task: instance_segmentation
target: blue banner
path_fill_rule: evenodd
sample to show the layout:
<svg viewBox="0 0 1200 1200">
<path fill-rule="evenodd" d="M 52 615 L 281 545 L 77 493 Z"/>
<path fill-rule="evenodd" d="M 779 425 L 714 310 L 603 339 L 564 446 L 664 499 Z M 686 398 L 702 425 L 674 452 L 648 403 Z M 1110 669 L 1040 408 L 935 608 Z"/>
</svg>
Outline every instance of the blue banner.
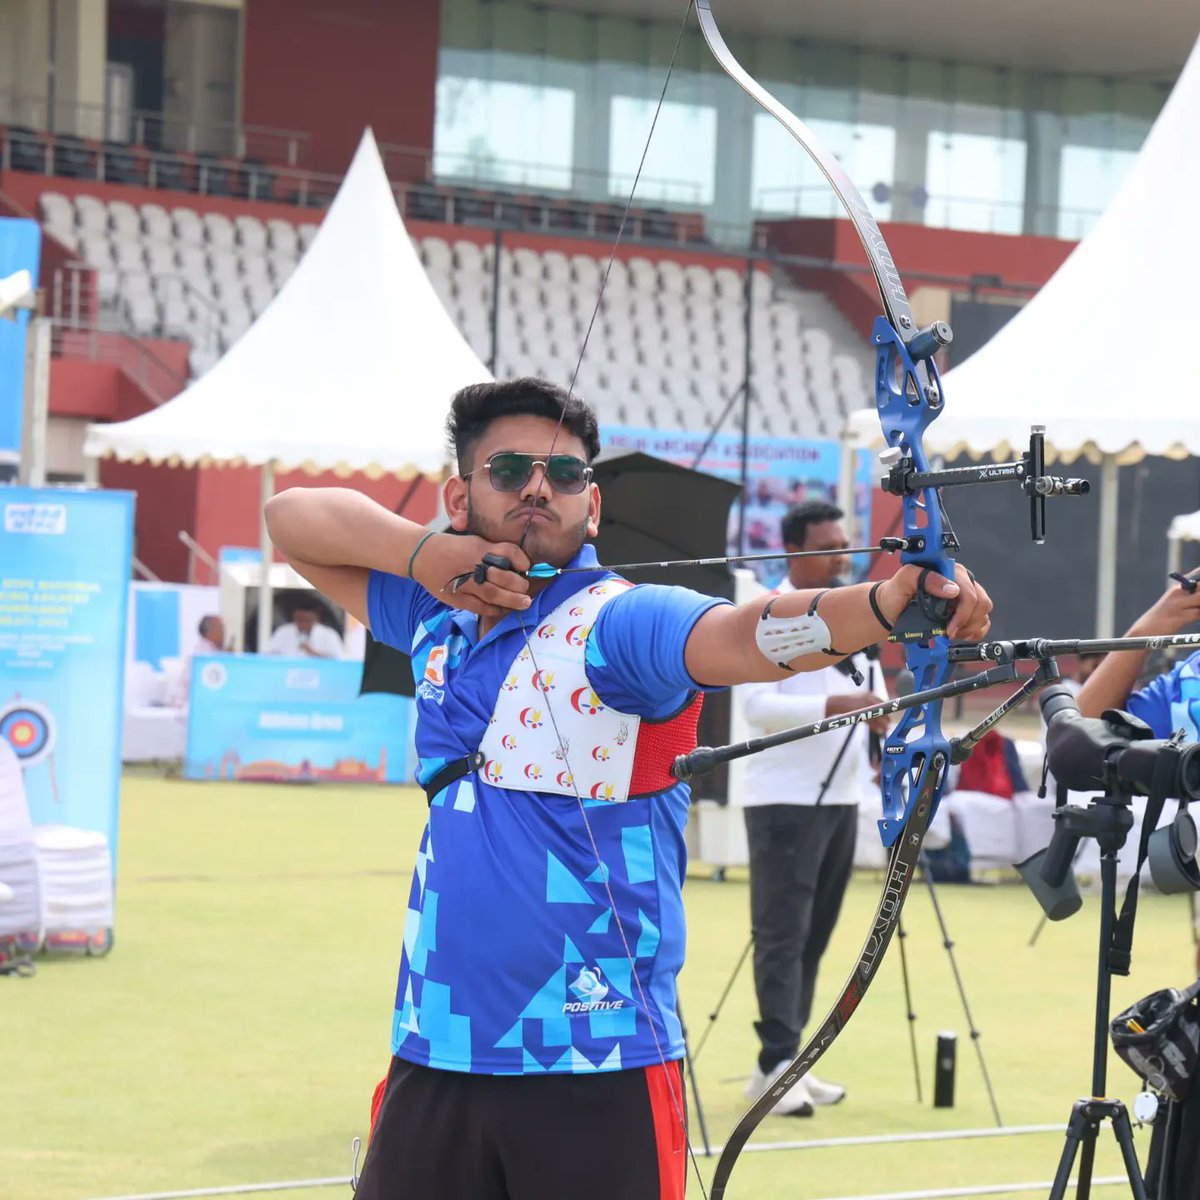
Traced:
<svg viewBox="0 0 1200 1200">
<path fill-rule="evenodd" d="M 128 586 L 131 564 L 134 497 L 127 492 L 0 488 L 0 732 L 20 761 L 29 815 L 34 826 L 56 826 L 55 847 L 62 855 L 95 851 L 104 857 L 104 845 L 115 876 Z M 43 893 L 49 896 L 52 881 L 44 869 Z"/>
<path fill-rule="evenodd" d="M 20 312 L 15 322 L 0 319 L 0 466 L 17 463 L 21 450 L 24 397 L 26 330 L 28 322 L 28 312 Z M 28 270 L 35 284 L 38 278 L 41 235 L 37 222 L 25 219 L 0 218 L 0 279 L 4 279 L 21 270 Z"/>
<path fill-rule="evenodd" d="M 412 781 L 408 767 L 411 700 L 379 693 L 359 696 L 362 662 L 249 655 L 195 657 L 192 663 L 185 778 L 200 780 L 402 783 Z"/>
<path fill-rule="evenodd" d="M 746 554 L 781 551 L 780 524 L 789 507 L 810 500 L 837 501 L 841 448 L 837 441 L 753 436 L 747 441 Z M 607 425 L 602 428 L 603 445 L 609 450 L 635 450 L 690 467 L 705 446 L 707 433 Z M 740 431 L 715 436 L 696 469 L 740 483 L 742 472 L 742 441 Z M 869 530 L 874 460 L 868 451 L 856 453 L 854 489 L 854 514 L 859 530 Z M 747 564 L 765 586 L 774 587 L 783 576 L 787 565 L 781 561 Z M 728 554 L 738 554 L 739 506 L 735 503 L 730 516 Z M 855 568 L 864 572 L 868 564 L 864 555 Z"/>
</svg>

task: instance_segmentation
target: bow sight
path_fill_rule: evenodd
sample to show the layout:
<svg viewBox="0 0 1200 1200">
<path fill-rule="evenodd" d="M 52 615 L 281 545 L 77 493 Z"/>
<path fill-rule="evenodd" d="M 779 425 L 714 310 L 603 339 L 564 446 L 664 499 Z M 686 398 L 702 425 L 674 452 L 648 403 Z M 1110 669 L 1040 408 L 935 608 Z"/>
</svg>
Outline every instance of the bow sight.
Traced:
<svg viewBox="0 0 1200 1200">
<path fill-rule="evenodd" d="M 1019 461 L 921 472 L 917 470 L 912 456 L 905 456 L 899 447 L 888 447 L 878 456 L 887 473 L 879 482 L 883 491 L 903 497 L 919 494 L 922 489 L 1013 480 L 1019 483 L 1030 501 L 1031 534 L 1035 543 L 1042 544 L 1045 539 L 1045 502 L 1048 497 L 1087 495 L 1091 485 L 1087 479 L 1067 478 L 1045 474 L 1045 426 L 1036 425 L 1031 428 L 1029 448 Z M 944 550 L 958 550 L 958 543 L 951 529 L 943 534 Z M 918 552 L 924 549 L 922 545 L 910 547 Z M 937 407 L 942 402 L 937 396 Z"/>
</svg>

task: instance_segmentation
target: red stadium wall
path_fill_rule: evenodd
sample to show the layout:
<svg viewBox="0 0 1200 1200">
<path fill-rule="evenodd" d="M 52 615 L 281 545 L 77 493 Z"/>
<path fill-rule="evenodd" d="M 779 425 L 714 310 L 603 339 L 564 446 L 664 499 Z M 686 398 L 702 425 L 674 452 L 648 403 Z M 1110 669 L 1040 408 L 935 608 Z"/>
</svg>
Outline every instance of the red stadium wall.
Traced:
<svg viewBox="0 0 1200 1200">
<path fill-rule="evenodd" d="M 402 3 L 381 3 L 377 0 L 253 0 L 245 6 L 243 86 L 243 120 L 247 124 L 308 131 L 311 137 L 302 166 L 329 172 L 345 170 L 365 126 L 371 125 L 379 142 L 432 151 L 441 0 L 406 0 Z M 424 178 L 424 172 L 414 163 L 409 178 Z"/>
<path fill-rule="evenodd" d="M 927 227 L 923 225 L 888 223 L 885 232 L 889 248 L 905 282 L 910 289 L 925 276 L 938 276 L 961 280 L 977 275 L 999 276 L 1006 284 L 1042 286 L 1065 260 L 1076 243 L 1048 237 L 998 235 Z M 821 259 L 842 267 L 866 263 L 864 251 L 852 224 L 848 220 L 800 219 L 762 223 L 759 228 L 766 234 L 770 248 L 780 253 Z M 793 273 L 802 286 L 825 292 L 865 337 L 879 311 L 879 297 L 871 275 L 865 267 L 862 272 L 797 267 Z"/>
<path fill-rule="evenodd" d="M 180 582 L 187 580 L 188 550 L 178 538 L 178 530 L 192 531 L 197 501 L 197 471 L 176 469 L 105 459 L 100 464 L 101 487 L 128 490 L 136 493 L 134 543 L 134 553 L 152 571 L 164 580 Z"/>
<path fill-rule="evenodd" d="M 189 474 L 198 475 L 193 536 L 215 559 L 222 546 L 257 546 L 259 542 L 260 475 L 256 468 L 206 468 Z M 437 486 L 428 481 L 402 481 L 391 477 L 373 480 L 357 474 L 344 479 L 329 473 L 313 475 L 297 471 L 278 475 L 276 482 L 277 492 L 293 486 L 329 486 L 350 487 L 367 495 L 393 512 L 404 502 L 403 515 L 421 524 L 429 520 L 436 510 Z M 198 582 L 214 582 L 201 572 Z M 402 572 L 404 563 L 397 563 L 397 570 Z"/>
</svg>

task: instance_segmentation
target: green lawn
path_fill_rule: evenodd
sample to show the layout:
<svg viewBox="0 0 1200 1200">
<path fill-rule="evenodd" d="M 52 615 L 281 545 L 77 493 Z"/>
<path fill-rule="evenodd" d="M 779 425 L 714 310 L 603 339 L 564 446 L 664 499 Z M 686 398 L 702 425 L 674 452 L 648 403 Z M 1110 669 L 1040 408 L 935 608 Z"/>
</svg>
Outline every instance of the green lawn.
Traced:
<svg viewBox="0 0 1200 1200">
<path fill-rule="evenodd" d="M 197 784 L 129 777 L 123 788 L 116 946 L 106 959 L 41 961 L 35 979 L 0 979 L 0 1027 L 6 1039 L 0 1082 L 0 1195 L 6 1200 L 65 1200 L 348 1175 L 350 1138 L 365 1131 L 372 1088 L 387 1064 L 392 996 L 411 862 L 425 810 L 416 790 Z M 940 894 L 1005 1124 L 1065 1124 L 1073 1100 L 1089 1089 L 1096 899 L 1069 922 L 1047 927 L 1035 949 L 1026 945 L 1038 915 L 1033 898 L 1017 886 L 943 888 Z M 771 1118 L 754 1135 L 757 1143 L 989 1127 L 994 1123 L 928 895 L 918 883 L 905 910 L 925 1103 L 916 1102 L 898 954 L 894 945 L 874 987 L 819 1073 L 847 1083 L 848 1100 L 810 1120 Z M 736 1168 L 731 1197 L 830 1197 L 1051 1179 L 1063 1143 L 1058 1131 L 1012 1137 L 748 1153 Z M 745 875 L 717 884 L 698 864 L 687 888 L 692 942 L 680 994 L 696 1042 L 748 936 Z M 744 1107 L 741 1081 L 754 1063 L 752 978 L 743 969 L 697 1066 L 710 1136 L 719 1143 Z M 1192 977 L 1190 932 L 1182 897 L 1143 900 L 1131 978 L 1114 981 L 1115 1006 Z M 856 878 L 821 983 L 821 1002 L 829 1001 L 855 958 L 876 902 L 880 879 Z M 957 1105 L 936 1112 L 930 1105 L 934 1043 L 939 1030 L 956 1030 L 960 1037 Z M 1114 1059 L 1111 1089 L 1129 1101 L 1137 1089 L 1134 1077 Z M 1098 1174 L 1121 1173 L 1110 1134 L 1104 1132 Z M 329 1187 L 282 1193 L 292 1197 L 337 1197 L 349 1191 Z"/>
</svg>

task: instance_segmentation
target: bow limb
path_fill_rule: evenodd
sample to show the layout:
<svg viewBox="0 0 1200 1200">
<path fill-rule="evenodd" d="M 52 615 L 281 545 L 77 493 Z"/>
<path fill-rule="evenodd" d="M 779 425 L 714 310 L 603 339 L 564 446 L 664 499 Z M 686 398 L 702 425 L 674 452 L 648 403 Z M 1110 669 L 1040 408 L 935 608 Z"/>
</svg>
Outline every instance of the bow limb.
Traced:
<svg viewBox="0 0 1200 1200">
<path fill-rule="evenodd" d="M 951 339 L 949 327 L 939 324 L 918 332 L 900 276 L 881 232 L 863 197 L 833 156 L 824 149 L 803 122 L 749 75 L 731 52 L 716 23 L 709 0 L 694 0 L 702 34 L 716 61 L 728 76 L 790 133 L 821 170 L 847 211 L 866 253 L 885 310 L 870 332 L 876 356 L 876 402 L 890 458 L 925 474 L 930 468 L 922 445 L 924 430 L 942 409 L 940 381 L 931 356 Z M 941 727 L 941 699 L 933 699 L 908 709 L 886 743 L 881 779 L 883 818 L 879 823 L 884 844 L 891 847 L 888 873 L 876 918 L 856 967 L 829 1016 L 776 1082 L 746 1113 L 725 1145 L 713 1176 L 712 1199 L 722 1197 L 736 1161 L 750 1134 L 778 1099 L 804 1076 L 841 1031 L 873 979 L 898 920 L 927 829 L 943 790 L 951 746 Z M 951 671 L 944 628 L 947 613 L 921 592 L 895 625 L 918 690 L 936 695 Z M 905 543 L 901 559 L 953 579 L 956 542 L 944 519 L 939 495 L 933 486 L 917 486 L 902 495 Z"/>
</svg>

